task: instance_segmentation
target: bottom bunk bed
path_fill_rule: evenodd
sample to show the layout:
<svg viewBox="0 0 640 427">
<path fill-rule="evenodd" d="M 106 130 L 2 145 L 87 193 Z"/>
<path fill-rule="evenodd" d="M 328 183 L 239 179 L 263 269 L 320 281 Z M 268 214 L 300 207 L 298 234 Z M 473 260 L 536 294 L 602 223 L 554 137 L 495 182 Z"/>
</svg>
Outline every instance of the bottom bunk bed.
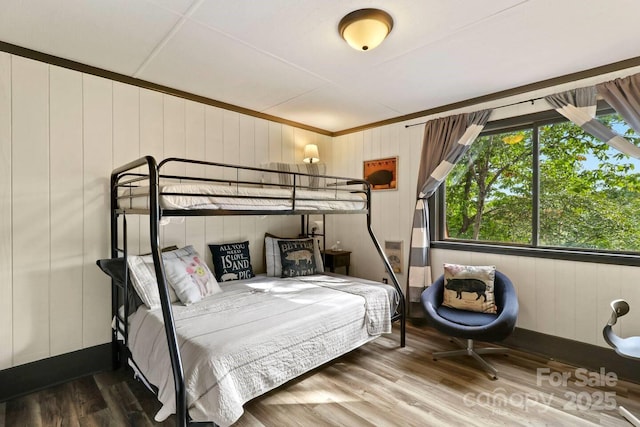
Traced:
<svg viewBox="0 0 640 427">
<path fill-rule="evenodd" d="M 172 322 L 183 373 L 186 412 L 190 422 L 212 422 L 220 426 L 229 426 L 241 417 L 245 403 L 384 334 L 392 332 L 392 323 L 400 305 L 401 296 L 394 287 L 364 279 L 324 272 L 316 240 L 303 238 L 281 239 L 268 234 L 265 238 L 267 273 L 254 276 L 249 262 L 235 277 L 245 275 L 248 279 L 217 280 L 200 255 L 191 246 L 171 249 L 161 254 L 170 289 Z M 131 366 L 139 379 L 156 395 L 162 406 L 155 418 L 159 423 L 178 411 L 172 358 L 165 334 L 164 311 L 161 305 L 151 256 L 130 256 L 126 258 L 99 260 L 98 264 L 103 271 L 111 276 L 115 287 L 124 291 L 114 321 L 115 339 L 123 345 L 118 358 Z M 294 258 L 312 258 L 316 267 L 307 276 L 281 277 L 291 267 L 273 247 L 284 242 Z M 248 253 L 248 246 L 245 242 L 220 246 Z M 308 252 L 300 250 L 306 243 Z M 299 259 L 300 267 L 306 263 Z"/>
<path fill-rule="evenodd" d="M 183 366 L 189 416 L 194 421 L 212 421 L 221 426 L 232 425 L 243 413 L 243 405 L 250 400 L 354 349 L 391 330 L 391 316 L 398 302 L 397 293 L 392 287 L 350 277 L 321 274 L 296 278 L 277 278 L 260 275 L 250 279 L 221 284 L 222 292 L 188 306 L 173 303 L 174 319 Z M 157 388 L 157 397 L 163 406 L 154 418 L 161 422 L 175 412 L 175 392 L 170 358 L 167 349 L 161 309 L 150 310 L 143 305 L 129 318 L 129 346 L 132 355 L 131 363 L 134 370 Z"/>
</svg>

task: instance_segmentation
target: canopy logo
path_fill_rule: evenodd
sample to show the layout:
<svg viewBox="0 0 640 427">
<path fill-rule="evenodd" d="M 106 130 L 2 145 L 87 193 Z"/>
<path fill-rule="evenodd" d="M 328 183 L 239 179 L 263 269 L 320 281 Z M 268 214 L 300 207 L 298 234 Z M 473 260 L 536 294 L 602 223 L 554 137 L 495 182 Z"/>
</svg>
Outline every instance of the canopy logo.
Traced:
<svg viewBox="0 0 640 427">
<path fill-rule="evenodd" d="M 606 388 L 614 388 L 618 382 L 618 376 L 613 372 L 607 372 L 604 367 L 595 372 L 583 368 L 579 368 L 571 372 L 567 371 L 552 371 L 546 367 L 536 369 L 536 383 L 538 387 L 548 386 L 559 389 L 558 392 L 523 392 L 517 391 L 509 393 L 505 388 L 499 387 L 490 392 L 468 393 L 463 396 L 463 404 L 468 407 L 480 406 L 490 408 L 494 414 L 506 413 L 508 408 L 517 408 L 527 411 L 534 410 L 540 413 L 546 412 L 551 406 L 552 401 L 557 398 L 564 401 L 562 409 L 566 411 L 607 410 L 615 410 L 617 406 L 615 391 L 605 391 Z"/>
</svg>

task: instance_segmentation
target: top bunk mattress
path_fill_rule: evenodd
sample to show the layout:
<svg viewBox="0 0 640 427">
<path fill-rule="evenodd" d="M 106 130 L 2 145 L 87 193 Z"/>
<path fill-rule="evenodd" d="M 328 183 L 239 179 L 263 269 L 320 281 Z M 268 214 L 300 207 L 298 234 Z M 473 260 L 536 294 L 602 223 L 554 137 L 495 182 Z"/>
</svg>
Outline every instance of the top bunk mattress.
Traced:
<svg viewBox="0 0 640 427">
<path fill-rule="evenodd" d="M 366 209 L 366 201 L 362 193 L 353 193 L 342 190 L 333 190 L 323 189 L 315 190 L 295 189 L 295 199 L 291 188 L 275 188 L 249 187 L 234 185 L 223 185 L 204 183 L 180 183 L 160 185 L 160 205 L 161 209 L 184 210 L 288 210 L 309 211 L 361 211 Z M 149 187 L 136 187 L 120 191 L 119 207 L 133 209 L 149 209 Z"/>
</svg>

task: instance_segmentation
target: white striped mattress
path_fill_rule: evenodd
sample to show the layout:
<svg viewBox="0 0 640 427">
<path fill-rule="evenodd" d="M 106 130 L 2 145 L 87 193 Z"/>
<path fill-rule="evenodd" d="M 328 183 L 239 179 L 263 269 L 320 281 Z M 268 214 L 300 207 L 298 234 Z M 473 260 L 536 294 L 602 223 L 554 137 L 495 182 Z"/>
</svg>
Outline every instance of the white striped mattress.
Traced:
<svg viewBox="0 0 640 427">
<path fill-rule="evenodd" d="M 168 184 L 160 186 L 160 193 L 184 193 L 180 195 L 160 195 L 160 206 L 164 209 L 190 210 L 195 209 L 250 210 L 292 210 L 292 189 L 272 187 L 264 188 L 256 186 L 250 187 L 211 184 L 205 183 L 185 184 Z M 321 210 L 340 210 L 345 211 L 362 210 L 366 208 L 366 203 L 362 194 L 333 190 L 314 190 L 296 189 L 295 209 L 300 210 L 316 211 Z M 119 200 L 119 208 L 149 209 L 148 187 L 136 187 L 130 190 L 124 190 L 120 191 L 120 196 L 132 194 L 138 196 Z M 189 194 L 204 194 L 204 196 Z"/>
<path fill-rule="evenodd" d="M 184 368 L 188 411 L 194 421 L 212 421 L 221 426 L 231 425 L 242 415 L 244 403 L 385 333 L 391 332 L 391 316 L 397 304 L 397 292 L 390 286 L 351 277 L 335 275 L 314 275 L 305 277 L 284 279 L 260 276 L 251 279 L 221 284 L 223 292 L 189 306 L 173 305 L 175 324 Z M 150 310 L 142 306 L 130 318 L 129 347 L 138 368 L 151 383 L 158 387 L 158 398 L 163 406 L 156 416 L 158 422 L 175 412 L 175 394 L 172 374 L 160 309 Z"/>
</svg>

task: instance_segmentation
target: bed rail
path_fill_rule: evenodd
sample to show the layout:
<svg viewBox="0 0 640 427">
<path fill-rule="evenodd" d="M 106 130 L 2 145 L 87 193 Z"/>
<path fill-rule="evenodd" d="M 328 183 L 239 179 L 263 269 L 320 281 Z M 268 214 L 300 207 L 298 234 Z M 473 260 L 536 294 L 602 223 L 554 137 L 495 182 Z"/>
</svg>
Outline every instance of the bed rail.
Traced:
<svg viewBox="0 0 640 427">
<path fill-rule="evenodd" d="M 160 206 L 161 217 L 182 216 L 255 215 L 289 215 L 335 213 L 346 214 L 362 214 L 368 205 L 369 185 L 367 181 L 344 177 L 285 171 L 264 168 L 233 165 L 215 162 L 177 158 L 168 158 L 156 165 L 156 184 L 158 201 L 171 196 L 195 198 L 198 202 L 202 199 L 202 205 L 192 209 Z M 150 174 L 135 171 L 141 164 L 133 162 L 114 171 L 113 189 L 118 189 L 115 204 L 118 213 L 148 214 L 152 203 L 151 194 L 147 194 L 146 189 L 151 187 Z M 223 207 L 209 207 L 207 200 L 212 194 L 191 190 L 187 192 L 181 191 L 179 186 L 172 190 L 162 189 L 169 184 L 212 184 L 219 189 L 229 189 L 228 193 L 215 194 L 215 198 L 221 201 Z M 246 204 L 231 208 L 227 207 L 225 202 L 243 200 L 247 200 Z M 190 174 L 172 173 L 176 169 L 189 170 Z M 322 208 L 327 201 L 339 207 Z M 350 205 L 355 203 L 363 209 L 357 209 Z M 357 202 L 353 195 L 359 195 L 361 200 Z M 340 208 L 343 203 L 346 207 Z M 268 206 L 274 204 L 278 207 Z"/>
<path fill-rule="evenodd" d="M 110 178 L 111 230 L 111 258 L 127 257 L 126 214 L 149 214 L 150 244 L 158 285 L 166 338 L 170 356 L 176 396 L 176 417 L 178 426 L 199 425 L 189 421 L 184 380 L 184 371 L 178 344 L 168 286 L 160 249 L 159 229 L 162 217 L 179 216 L 236 215 L 287 215 L 346 214 L 355 213 L 367 215 L 367 228 L 372 241 L 399 296 L 399 304 L 392 320 L 400 322 L 400 346 L 405 347 L 405 300 L 403 292 L 389 261 L 373 231 L 371 221 L 371 189 L 367 180 L 284 171 L 178 158 L 167 158 L 159 163 L 151 156 L 145 156 L 113 170 Z M 275 210 L 267 209 L 170 209 L 161 207 L 161 196 L 171 196 L 208 197 L 203 193 L 184 193 L 177 191 L 161 192 L 161 185 L 167 182 L 190 183 L 207 183 L 232 187 L 272 188 L 286 191 L 275 194 L 242 196 L 237 194 L 223 195 L 222 199 L 255 198 L 289 202 L 288 208 Z M 128 309 L 125 304 L 124 317 L 118 311 L 122 296 L 126 302 L 128 288 L 127 276 L 125 272 L 125 286 L 121 296 L 117 286 L 112 286 L 112 314 L 117 319 L 112 339 L 114 366 L 120 360 L 117 334 L 123 334 L 126 348 Z M 305 201 L 315 201 L 314 194 L 317 190 L 330 191 L 334 193 L 333 202 L 352 201 L 354 194 L 359 195 L 363 203 L 363 209 L 304 209 L 299 206 Z M 123 216 L 123 248 L 118 247 L 118 216 Z M 135 207 L 138 198 L 148 198 L 148 207 Z M 175 169 L 189 170 L 190 174 L 173 173 Z M 263 178 L 268 174 L 270 179 Z"/>
</svg>

